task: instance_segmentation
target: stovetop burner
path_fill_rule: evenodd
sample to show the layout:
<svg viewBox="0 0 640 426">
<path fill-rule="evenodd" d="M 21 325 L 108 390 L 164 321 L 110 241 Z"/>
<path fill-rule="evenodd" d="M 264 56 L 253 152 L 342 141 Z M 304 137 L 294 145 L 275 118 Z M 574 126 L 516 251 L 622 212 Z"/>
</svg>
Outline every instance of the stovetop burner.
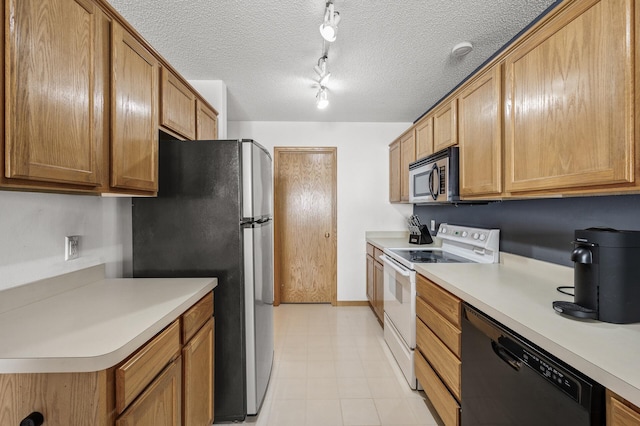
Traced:
<svg viewBox="0 0 640 426">
<path fill-rule="evenodd" d="M 420 250 L 398 249 L 394 249 L 392 252 L 413 263 L 468 263 L 473 261 L 453 254 L 438 250 Z"/>
</svg>

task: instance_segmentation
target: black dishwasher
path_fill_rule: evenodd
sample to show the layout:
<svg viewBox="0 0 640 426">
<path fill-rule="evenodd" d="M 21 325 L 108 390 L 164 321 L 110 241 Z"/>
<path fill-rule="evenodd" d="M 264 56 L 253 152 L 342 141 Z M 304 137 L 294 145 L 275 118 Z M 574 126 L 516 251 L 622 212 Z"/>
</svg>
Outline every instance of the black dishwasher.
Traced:
<svg viewBox="0 0 640 426">
<path fill-rule="evenodd" d="M 604 387 L 599 384 L 471 306 L 465 303 L 462 327 L 462 405 L 461 422 L 462 426 L 487 425 L 548 426 L 552 425 L 573 426 L 604 424 Z"/>
</svg>

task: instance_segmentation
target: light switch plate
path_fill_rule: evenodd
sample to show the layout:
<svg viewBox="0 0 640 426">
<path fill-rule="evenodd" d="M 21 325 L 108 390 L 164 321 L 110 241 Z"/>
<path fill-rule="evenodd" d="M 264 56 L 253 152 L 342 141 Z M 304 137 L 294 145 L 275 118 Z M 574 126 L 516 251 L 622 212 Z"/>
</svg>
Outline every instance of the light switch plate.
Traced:
<svg viewBox="0 0 640 426">
<path fill-rule="evenodd" d="M 430 219 L 430 231 L 435 232 L 436 228 L 436 221 L 432 219 L 431 221 Z"/>
<path fill-rule="evenodd" d="M 75 259 L 79 257 L 79 242 L 80 236 L 65 236 L 65 260 L 70 260 Z"/>
</svg>

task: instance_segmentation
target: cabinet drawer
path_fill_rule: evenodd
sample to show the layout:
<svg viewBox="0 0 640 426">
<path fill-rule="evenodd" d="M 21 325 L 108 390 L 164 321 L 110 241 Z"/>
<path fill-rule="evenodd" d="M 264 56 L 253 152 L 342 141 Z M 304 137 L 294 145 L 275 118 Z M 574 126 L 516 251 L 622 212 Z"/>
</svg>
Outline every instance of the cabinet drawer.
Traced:
<svg viewBox="0 0 640 426">
<path fill-rule="evenodd" d="M 378 263 L 382 263 L 381 259 L 379 257 L 383 255 L 383 251 L 375 247 L 374 248 L 374 260 L 378 262 Z"/>
<path fill-rule="evenodd" d="M 367 252 L 367 255 L 372 256 L 374 256 L 374 246 L 368 243 L 366 248 Z"/>
<path fill-rule="evenodd" d="M 138 396 L 169 363 L 179 355 L 181 347 L 180 342 L 180 330 L 179 321 L 177 320 L 156 336 L 128 359 L 125 363 L 118 367 L 115 372 L 116 392 L 116 407 L 118 414 L 122 413 L 127 406 Z"/>
<path fill-rule="evenodd" d="M 417 378 L 422 386 L 430 401 L 440 416 L 446 426 L 458 426 L 460 422 L 460 407 L 458 403 L 450 393 L 436 374 L 421 354 L 417 350 L 415 353 L 415 369 Z"/>
<path fill-rule="evenodd" d="M 461 325 L 461 303 L 460 299 L 441 288 L 424 277 L 418 274 L 417 277 L 417 293 L 438 312 L 459 329 Z"/>
<path fill-rule="evenodd" d="M 455 396 L 460 400 L 461 362 L 437 337 L 422 321 L 418 320 L 416 326 L 416 339 L 417 347 L 422 353 Z"/>
<path fill-rule="evenodd" d="M 454 326 L 437 312 L 421 298 L 417 296 L 416 303 L 416 309 L 418 318 L 423 321 L 440 340 L 459 358 L 461 353 L 461 330 Z"/>
<path fill-rule="evenodd" d="M 631 426 L 640 424 L 640 411 L 629 403 L 618 398 L 619 397 L 609 390 L 607 390 L 606 395 L 607 415 L 606 413 L 607 420 L 606 422 L 607 426 Z"/>
<path fill-rule="evenodd" d="M 204 323 L 212 317 L 214 308 L 213 298 L 212 293 L 209 293 L 183 314 L 183 321 L 182 342 L 185 344 L 192 338 Z"/>
</svg>

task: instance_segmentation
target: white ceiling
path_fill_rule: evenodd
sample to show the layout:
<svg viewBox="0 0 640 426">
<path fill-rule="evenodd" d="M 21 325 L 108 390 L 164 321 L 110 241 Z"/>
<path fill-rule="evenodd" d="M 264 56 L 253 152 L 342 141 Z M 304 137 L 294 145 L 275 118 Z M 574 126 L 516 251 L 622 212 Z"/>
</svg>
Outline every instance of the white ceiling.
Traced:
<svg viewBox="0 0 640 426">
<path fill-rule="evenodd" d="M 335 9 L 341 17 L 337 39 L 329 48 L 328 69 L 333 73 L 328 85 L 330 105 L 325 111 L 315 108 L 314 66 L 322 55 L 323 44 L 318 28 L 323 19 L 325 4 L 323 0 L 294 0 L 274 2 L 257 0 L 108 0 L 187 80 L 224 80 L 228 89 L 228 121 L 318 121 L 413 122 L 549 6 L 555 0 L 406 0 L 394 1 L 362 0 L 335 0 Z M 451 47 L 462 41 L 470 41 L 475 49 L 461 60 L 450 57 Z"/>
</svg>

